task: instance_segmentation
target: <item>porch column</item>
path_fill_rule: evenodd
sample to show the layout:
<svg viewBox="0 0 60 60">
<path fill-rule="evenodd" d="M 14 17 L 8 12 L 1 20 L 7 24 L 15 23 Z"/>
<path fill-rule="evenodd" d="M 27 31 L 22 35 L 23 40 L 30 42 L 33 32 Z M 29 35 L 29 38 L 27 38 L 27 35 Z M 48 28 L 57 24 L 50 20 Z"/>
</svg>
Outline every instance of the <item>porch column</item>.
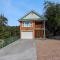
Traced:
<svg viewBox="0 0 60 60">
<path fill-rule="evenodd" d="M 44 40 L 46 36 L 45 31 L 45 19 L 44 22 Z"/>
<path fill-rule="evenodd" d="M 32 21 L 33 25 L 32 23 L 33 27 L 33 37 L 35 40 L 35 21 Z"/>
</svg>

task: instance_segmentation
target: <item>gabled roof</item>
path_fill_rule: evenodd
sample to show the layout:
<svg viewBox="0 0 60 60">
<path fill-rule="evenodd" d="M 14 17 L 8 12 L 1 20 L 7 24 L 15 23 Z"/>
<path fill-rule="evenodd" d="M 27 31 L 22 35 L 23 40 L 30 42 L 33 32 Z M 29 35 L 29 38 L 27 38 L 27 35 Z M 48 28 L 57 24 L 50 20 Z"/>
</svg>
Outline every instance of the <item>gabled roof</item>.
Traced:
<svg viewBox="0 0 60 60">
<path fill-rule="evenodd" d="M 48 20 L 44 17 L 40 16 L 40 14 L 38 14 L 38 13 L 34 11 L 31 11 L 28 13 L 20 19 L 18 20 L 21 21 L 25 21 L 36 20 Z"/>
</svg>

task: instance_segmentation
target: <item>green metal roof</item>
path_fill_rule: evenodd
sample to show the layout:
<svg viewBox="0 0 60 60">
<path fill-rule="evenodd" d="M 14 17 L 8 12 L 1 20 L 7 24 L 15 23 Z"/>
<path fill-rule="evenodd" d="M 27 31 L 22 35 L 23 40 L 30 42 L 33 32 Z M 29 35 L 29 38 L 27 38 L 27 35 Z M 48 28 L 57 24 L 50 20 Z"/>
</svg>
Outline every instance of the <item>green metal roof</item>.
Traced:
<svg viewBox="0 0 60 60">
<path fill-rule="evenodd" d="M 19 19 L 19 21 L 25 21 L 36 20 L 47 20 L 47 18 L 42 16 L 39 16 L 41 15 L 35 12 L 36 11 L 32 11 L 26 14 L 26 15 Z M 30 18 L 26 19 L 23 18 L 27 16 L 31 13 L 33 13 L 39 17 L 40 18 L 34 18 L 28 19 Z"/>
</svg>

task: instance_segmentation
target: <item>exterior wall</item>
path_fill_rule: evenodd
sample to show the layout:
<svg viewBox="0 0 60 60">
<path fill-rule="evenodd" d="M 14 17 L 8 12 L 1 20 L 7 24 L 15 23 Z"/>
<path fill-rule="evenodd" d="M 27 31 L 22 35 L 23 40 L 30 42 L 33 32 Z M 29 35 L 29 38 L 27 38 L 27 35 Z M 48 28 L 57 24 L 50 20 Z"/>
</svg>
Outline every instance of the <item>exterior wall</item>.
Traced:
<svg viewBox="0 0 60 60">
<path fill-rule="evenodd" d="M 32 25 L 31 27 L 24 27 L 22 26 L 23 22 L 21 20 L 20 23 L 20 30 L 22 31 L 29 32 L 27 31 L 32 31 L 33 33 L 32 34 L 35 39 L 37 37 L 35 37 L 38 30 L 41 32 L 40 33 L 40 37 L 43 38 L 44 34 L 43 35 L 43 30 L 40 29 L 45 28 L 43 27 L 45 26 L 41 24 L 37 25 L 36 26 L 35 21 L 31 21 Z M 39 22 L 39 21 L 38 20 L 38 22 Z M 42 22 L 43 22 L 43 21 L 42 20 Z M 39 28 L 39 29 L 38 29 L 38 28 Z"/>
<path fill-rule="evenodd" d="M 38 28 L 43 28 L 45 27 L 41 24 L 37 25 L 36 26 L 35 21 L 31 21 L 32 25 L 31 27 L 24 27 L 22 26 L 23 22 L 21 20 L 20 25 L 20 30 L 32 30 Z M 39 22 L 39 21 L 38 20 L 38 22 Z M 43 21 L 42 20 L 42 22 L 43 22 Z"/>
<path fill-rule="evenodd" d="M 32 25 L 31 27 L 24 27 L 22 26 L 23 22 L 21 20 L 20 25 L 20 30 L 25 30 L 26 31 L 33 30 L 33 23 L 31 21 Z"/>
</svg>

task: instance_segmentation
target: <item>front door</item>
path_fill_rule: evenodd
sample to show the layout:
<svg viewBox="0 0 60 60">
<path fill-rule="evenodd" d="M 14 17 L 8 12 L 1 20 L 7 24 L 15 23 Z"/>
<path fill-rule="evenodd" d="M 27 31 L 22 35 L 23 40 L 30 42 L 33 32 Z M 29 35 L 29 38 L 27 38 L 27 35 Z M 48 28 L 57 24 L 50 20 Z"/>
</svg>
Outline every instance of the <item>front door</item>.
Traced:
<svg viewBox="0 0 60 60">
<path fill-rule="evenodd" d="M 36 38 L 40 38 L 40 31 L 38 30 L 35 31 L 35 36 Z"/>
</svg>

